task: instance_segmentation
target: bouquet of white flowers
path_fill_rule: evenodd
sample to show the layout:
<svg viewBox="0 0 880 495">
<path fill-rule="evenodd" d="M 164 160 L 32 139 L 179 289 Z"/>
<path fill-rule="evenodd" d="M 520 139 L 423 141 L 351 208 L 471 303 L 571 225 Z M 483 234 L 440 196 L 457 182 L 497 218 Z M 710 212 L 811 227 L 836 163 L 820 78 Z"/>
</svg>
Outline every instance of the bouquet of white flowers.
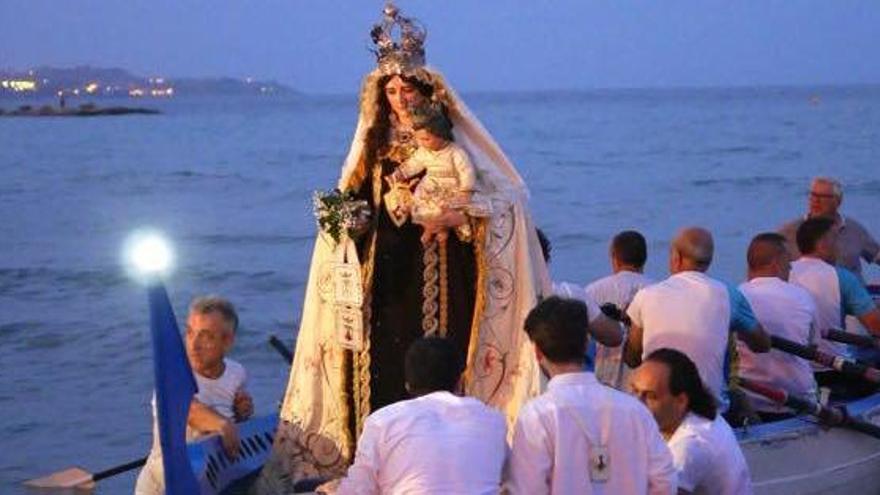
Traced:
<svg viewBox="0 0 880 495">
<path fill-rule="evenodd" d="M 343 234 L 352 238 L 356 236 L 369 219 L 370 211 L 368 203 L 363 200 L 356 200 L 351 192 L 335 189 L 330 191 L 315 191 L 313 198 L 314 212 L 319 228 L 330 236 L 337 245 L 341 241 Z"/>
</svg>

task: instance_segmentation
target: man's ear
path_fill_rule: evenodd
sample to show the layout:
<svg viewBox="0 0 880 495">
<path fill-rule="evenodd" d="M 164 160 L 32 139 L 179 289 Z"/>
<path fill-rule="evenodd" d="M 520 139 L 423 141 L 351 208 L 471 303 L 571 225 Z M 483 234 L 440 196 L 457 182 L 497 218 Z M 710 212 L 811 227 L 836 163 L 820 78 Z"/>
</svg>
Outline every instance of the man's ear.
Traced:
<svg viewBox="0 0 880 495">
<path fill-rule="evenodd" d="M 677 413 L 682 417 L 686 414 L 689 408 L 689 396 L 683 392 L 677 395 L 673 395 L 673 402 L 675 406 Z"/>
<path fill-rule="evenodd" d="M 534 353 L 537 361 L 540 362 L 545 358 L 545 356 L 538 347 L 539 346 L 535 345 L 533 346 L 534 350 Z"/>
</svg>

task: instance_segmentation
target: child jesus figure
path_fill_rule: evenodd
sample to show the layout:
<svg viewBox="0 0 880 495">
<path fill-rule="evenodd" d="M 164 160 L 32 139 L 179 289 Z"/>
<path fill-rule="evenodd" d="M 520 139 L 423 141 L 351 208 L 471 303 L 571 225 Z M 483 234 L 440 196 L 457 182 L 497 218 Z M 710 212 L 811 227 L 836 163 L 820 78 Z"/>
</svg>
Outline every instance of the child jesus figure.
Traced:
<svg viewBox="0 0 880 495">
<path fill-rule="evenodd" d="M 435 239 L 440 242 L 445 241 L 448 235 L 445 229 L 435 227 L 446 210 L 454 210 L 465 212 L 470 204 L 476 181 L 475 170 L 466 151 L 455 143 L 452 133 L 452 124 L 440 109 L 429 105 L 413 109 L 412 113 L 414 136 L 419 148 L 395 172 L 395 179 L 404 181 L 424 172 L 424 176 L 418 184 L 413 195 L 411 214 L 413 222 L 424 226 L 425 230 L 421 240 L 425 245 Z M 455 229 L 462 239 L 470 238 L 470 225 L 467 222 Z"/>
</svg>

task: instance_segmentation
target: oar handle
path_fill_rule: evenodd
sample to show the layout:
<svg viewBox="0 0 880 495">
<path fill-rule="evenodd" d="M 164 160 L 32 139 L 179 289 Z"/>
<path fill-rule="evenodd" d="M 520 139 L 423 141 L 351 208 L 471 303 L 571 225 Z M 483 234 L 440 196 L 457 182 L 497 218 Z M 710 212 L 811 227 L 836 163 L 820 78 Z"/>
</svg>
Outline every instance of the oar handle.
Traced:
<svg viewBox="0 0 880 495">
<path fill-rule="evenodd" d="M 269 336 L 269 343 L 288 363 L 292 363 L 293 359 L 293 355 L 291 351 L 285 346 L 283 342 L 274 335 Z"/>
<path fill-rule="evenodd" d="M 777 349 L 817 363 L 849 375 L 863 378 L 874 383 L 880 383 L 880 370 L 868 366 L 843 357 L 819 351 L 815 348 L 802 345 L 787 339 L 777 336 L 771 336 L 771 343 L 772 347 Z"/>
<path fill-rule="evenodd" d="M 877 348 L 878 344 L 876 340 L 871 337 L 847 332 L 837 329 L 828 329 L 825 333 L 824 337 L 829 340 L 864 348 Z"/>
<path fill-rule="evenodd" d="M 814 401 L 805 399 L 788 393 L 787 391 L 758 383 L 745 379 L 740 379 L 739 383 L 742 388 L 763 396 L 777 403 L 790 408 L 798 412 L 813 415 L 820 419 L 824 424 L 831 425 L 840 425 L 845 423 L 850 420 L 846 412 L 836 408 L 824 406 Z"/>
<path fill-rule="evenodd" d="M 858 420 L 849 417 L 848 416 L 843 424 L 847 427 L 880 439 L 880 427 L 870 422 Z"/>
<path fill-rule="evenodd" d="M 103 471 L 98 472 L 92 475 L 92 480 L 97 481 L 117 475 L 127 471 L 141 467 L 146 463 L 148 457 L 144 457 L 125 464 L 113 467 Z"/>
<path fill-rule="evenodd" d="M 743 388 L 759 395 L 766 397 L 772 401 L 790 408 L 796 411 L 809 414 L 818 415 L 822 414 L 822 406 L 816 402 L 808 400 L 789 394 L 787 391 L 762 384 L 746 379 L 740 378 L 739 385 Z"/>
</svg>

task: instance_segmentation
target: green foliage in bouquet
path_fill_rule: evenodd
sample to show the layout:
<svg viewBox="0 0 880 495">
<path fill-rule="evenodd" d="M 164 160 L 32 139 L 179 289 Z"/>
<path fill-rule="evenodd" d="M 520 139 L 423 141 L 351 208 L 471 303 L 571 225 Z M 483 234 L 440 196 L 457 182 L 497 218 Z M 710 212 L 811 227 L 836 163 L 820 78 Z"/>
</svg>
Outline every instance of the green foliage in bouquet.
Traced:
<svg viewBox="0 0 880 495">
<path fill-rule="evenodd" d="M 314 213 L 317 221 L 318 227 L 332 238 L 337 245 L 344 235 L 354 237 L 359 227 L 369 218 L 369 208 L 367 202 L 363 200 L 356 200 L 352 192 L 335 189 L 329 191 L 315 191 L 313 198 Z"/>
</svg>

